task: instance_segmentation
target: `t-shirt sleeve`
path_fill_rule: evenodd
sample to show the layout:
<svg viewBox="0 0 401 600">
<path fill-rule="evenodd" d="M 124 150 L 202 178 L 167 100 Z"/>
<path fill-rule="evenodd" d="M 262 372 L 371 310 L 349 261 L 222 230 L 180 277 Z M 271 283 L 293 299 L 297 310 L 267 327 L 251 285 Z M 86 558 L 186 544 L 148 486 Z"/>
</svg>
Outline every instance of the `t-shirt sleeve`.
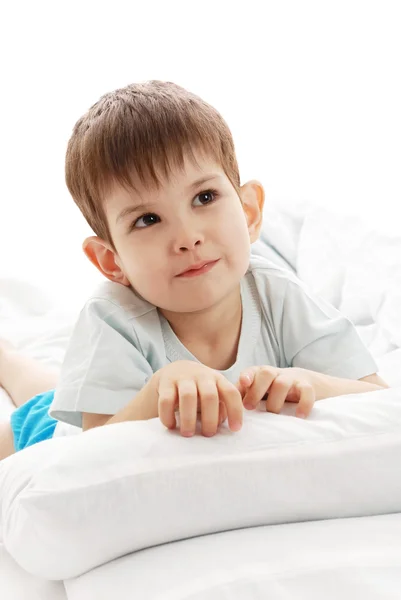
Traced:
<svg viewBox="0 0 401 600">
<path fill-rule="evenodd" d="M 51 417 L 82 428 L 82 412 L 112 415 L 124 407 L 142 388 L 153 373 L 151 366 L 140 350 L 139 343 L 133 325 L 123 308 L 106 299 L 91 299 L 81 311 L 69 342 L 61 369 L 59 381 L 56 387 L 54 399 L 49 411 Z"/>
<path fill-rule="evenodd" d="M 280 329 L 281 343 L 283 347 L 286 361 L 289 366 L 303 368 L 338 377 L 356 380 L 374 373 L 378 371 L 378 367 L 371 354 L 359 335 L 353 323 L 333 306 L 318 296 L 313 294 L 303 282 L 289 279 L 285 289 L 282 308 Z"/>
</svg>

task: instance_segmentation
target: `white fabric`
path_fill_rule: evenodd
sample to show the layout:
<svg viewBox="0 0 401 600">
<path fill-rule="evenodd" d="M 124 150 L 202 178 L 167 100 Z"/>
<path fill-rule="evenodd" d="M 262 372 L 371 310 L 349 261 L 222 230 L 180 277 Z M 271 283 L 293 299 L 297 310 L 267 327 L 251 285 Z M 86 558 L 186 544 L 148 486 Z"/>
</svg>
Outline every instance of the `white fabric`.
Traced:
<svg viewBox="0 0 401 600">
<path fill-rule="evenodd" d="M 401 292 L 401 235 L 395 236 L 368 227 L 362 220 L 352 219 L 321 209 L 316 209 L 306 214 L 300 234 L 296 266 L 298 276 L 310 286 L 314 293 L 321 295 L 352 320 L 356 326 L 368 326 L 373 324 L 379 341 L 374 349 L 375 356 L 381 356 L 393 349 L 401 346 Z"/>
<path fill-rule="evenodd" d="M 264 207 L 263 222 L 259 238 L 259 240 L 253 244 L 253 253 L 262 255 L 285 268 L 289 268 L 296 272 L 297 266 L 297 259 L 300 250 L 299 245 L 303 224 L 307 215 L 315 210 L 313 206 L 307 202 L 291 202 L 273 201 L 269 198 Z"/>
<path fill-rule="evenodd" d="M 63 582 L 54 582 L 35 577 L 24 570 L 16 563 L 6 550 L 3 544 L 0 541 L 0 596 L 1 600 L 68 600 Z M 91 599 L 89 594 L 87 600 Z"/>
<path fill-rule="evenodd" d="M 82 310 L 71 337 L 50 411 L 53 418 L 81 427 L 83 412 L 114 415 L 127 405 L 155 372 L 170 362 L 178 360 L 198 360 L 180 342 L 165 319 L 158 312 L 156 308 L 139 297 L 130 288 L 106 280 L 95 291 Z M 351 322 L 325 301 L 313 295 L 304 283 L 291 272 L 278 267 L 266 259 L 252 255 L 248 272 L 241 282 L 243 317 L 237 357 L 234 365 L 221 373 L 234 384 L 238 381 L 241 371 L 253 365 L 269 365 L 284 368 L 291 366 L 300 367 L 343 378 L 359 379 L 377 372 L 378 367 Z"/>
<path fill-rule="evenodd" d="M 127 422 L 95 429 L 79 436 L 49 440 L 11 456 L 0 463 L 0 493 L 2 512 L 2 535 L 7 550 L 23 568 L 37 576 L 50 579 L 68 579 L 124 554 L 148 547 L 189 537 L 238 528 L 289 522 L 401 512 L 401 480 L 399 473 L 401 450 L 401 388 L 321 400 L 307 420 L 295 418 L 295 405 L 288 405 L 280 415 L 258 411 L 246 413 L 243 430 L 233 434 L 229 430 L 211 439 L 199 435 L 189 439 L 181 437 L 179 431 L 167 431 L 158 419 L 139 422 Z"/>
<path fill-rule="evenodd" d="M 243 529 L 193 538 L 184 541 L 152 548 L 117 559 L 80 577 L 66 582 L 69 600 L 101 600 L 137 598 L 141 600 L 354 600 L 395 600 L 400 597 L 401 583 L 401 515 L 392 514 L 383 516 L 308 522 Z M 251 500 L 257 504 L 257 497 Z"/>
</svg>

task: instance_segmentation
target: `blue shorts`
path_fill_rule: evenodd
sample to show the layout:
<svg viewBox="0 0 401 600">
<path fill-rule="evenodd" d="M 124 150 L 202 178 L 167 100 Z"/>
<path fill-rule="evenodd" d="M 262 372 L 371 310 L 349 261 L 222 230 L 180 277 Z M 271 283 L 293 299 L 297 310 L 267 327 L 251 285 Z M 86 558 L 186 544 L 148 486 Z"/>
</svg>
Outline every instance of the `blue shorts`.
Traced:
<svg viewBox="0 0 401 600">
<path fill-rule="evenodd" d="M 15 410 L 11 415 L 11 425 L 13 433 L 15 450 L 18 451 L 44 440 L 52 438 L 57 423 L 58 422 L 47 414 L 54 397 L 54 389 L 37 395 Z"/>
</svg>

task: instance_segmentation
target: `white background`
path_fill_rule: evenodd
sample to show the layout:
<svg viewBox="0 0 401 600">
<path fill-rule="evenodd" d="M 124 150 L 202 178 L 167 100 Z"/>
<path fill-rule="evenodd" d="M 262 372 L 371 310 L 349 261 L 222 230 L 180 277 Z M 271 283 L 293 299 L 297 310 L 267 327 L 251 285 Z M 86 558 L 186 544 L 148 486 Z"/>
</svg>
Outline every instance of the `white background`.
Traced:
<svg viewBox="0 0 401 600">
<path fill-rule="evenodd" d="M 174 81 L 203 97 L 222 113 L 234 134 L 242 181 L 255 177 L 264 184 L 267 202 L 306 201 L 363 216 L 377 226 L 398 234 L 401 196 L 401 3 L 397 1 L 326 1 L 191 1 L 140 2 L 102 1 L 19 2 L 11 0 L 0 8 L 1 96 L 0 277 L 11 276 L 34 281 L 57 293 L 68 294 L 70 287 L 84 289 L 101 277 L 81 252 L 82 238 L 92 234 L 69 195 L 64 182 L 64 157 L 67 142 L 75 122 L 103 93 L 135 81 L 162 79 Z"/>
</svg>

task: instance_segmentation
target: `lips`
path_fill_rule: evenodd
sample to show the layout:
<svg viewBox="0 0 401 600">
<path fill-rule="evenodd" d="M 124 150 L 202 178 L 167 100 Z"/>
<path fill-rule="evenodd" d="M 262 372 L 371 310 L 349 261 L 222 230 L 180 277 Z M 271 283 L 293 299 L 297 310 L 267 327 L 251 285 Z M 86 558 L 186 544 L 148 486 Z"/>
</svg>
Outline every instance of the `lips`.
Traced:
<svg viewBox="0 0 401 600">
<path fill-rule="evenodd" d="M 190 266 L 189 268 L 182 272 L 177 275 L 177 277 L 186 277 L 199 275 L 203 273 L 208 272 L 218 262 L 218 258 L 217 260 L 209 260 L 200 262 Z"/>
</svg>

